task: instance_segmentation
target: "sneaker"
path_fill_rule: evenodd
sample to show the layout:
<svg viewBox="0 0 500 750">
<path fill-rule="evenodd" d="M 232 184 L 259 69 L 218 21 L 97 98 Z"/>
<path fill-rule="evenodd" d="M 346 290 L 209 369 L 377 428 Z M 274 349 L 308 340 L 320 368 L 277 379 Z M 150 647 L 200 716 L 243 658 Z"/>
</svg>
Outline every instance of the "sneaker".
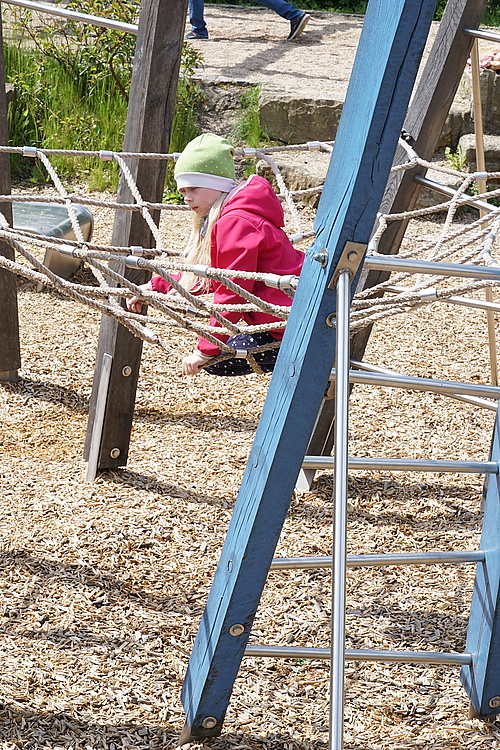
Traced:
<svg viewBox="0 0 500 750">
<path fill-rule="evenodd" d="M 186 34 L 184 38 L 187 40 L 193 40 L 206 41 L 208 40 L 208 36 L 201 36 L 195 33 L 194 31 L 191 31 Z"/>
<path fill-rule="evenodd" d="M 297 38 L 302 32 L 309 21 L 311 17 L 308 13 L 304 13 L 299 17 L 291 21 L 291 27 L 290 32 L 287 38 L 288 40 L 292 40 Z"/>
</svg>

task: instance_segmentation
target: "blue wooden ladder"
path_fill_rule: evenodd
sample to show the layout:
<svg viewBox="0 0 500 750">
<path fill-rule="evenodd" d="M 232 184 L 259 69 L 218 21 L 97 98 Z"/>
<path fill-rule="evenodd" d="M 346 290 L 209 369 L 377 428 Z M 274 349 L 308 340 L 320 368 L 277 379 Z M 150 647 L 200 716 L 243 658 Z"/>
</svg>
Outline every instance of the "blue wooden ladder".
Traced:
<svg viewBox="0 0 500 750">
<path fill-rule="evenodd" d="M 343 664 L 345 659 L 343 588 L 345 584 L 345 523 L 347 459 L 347 387 L 353 374 L 349 372 L 349 304 L 365 258 L 365 252 L 380 205 L 435 7 L 435 0 L 370 0 L 316 221 L 316 241 L 307 254 L 291 313 L 222 552 L 192 652 L 182 692 L 186 721 L 180 743 L 220 734 L 234 683 L 243 655 L 259 653 L 259 648 L 246 645 L 285 518 L 324 394 L 329 386 L 336 355 L 336 495 L 335 548 L 339 556 L 334 567 L 333 605 L 338 615 L 332 619 L 332 649 L 312 649 L 319 658 L 332 658 L 332 698 L 331 749 L 342 747 Z M 481 610 L 486 616 L 476 627 L 482 652 L 499 651 L 490 644 L 496 642 L 495 619 L 499 572 L 483 553 L 477 551 L 466 558 L 487 570 L 476 591 Z M 438 655 L 439 663 L 462 664 L 466 676 L 471 674 L 469 694 L 478 711 L 484 714 L 484 701 L 492 711 L 492 702 L 500 688 L 489 660 L 480 674 L 476 670 L 477 656 L 469 652 L 463 655 Z M 423 660 L 418 652 L 396 658 L 392 651 L 390 660 Z M 498 481 L 489 482 L 490 493 L 498 506 Z M 499 469 L 494 461 L 477 470 L 494 473 Z M 486 395 L 500 397 L 500 389 L 492 388 Z M 498 559 L 498 552 L 490 553 L 491 561 Z M 498 510 L 492 510 L 498 528 Z"/>
</svg>

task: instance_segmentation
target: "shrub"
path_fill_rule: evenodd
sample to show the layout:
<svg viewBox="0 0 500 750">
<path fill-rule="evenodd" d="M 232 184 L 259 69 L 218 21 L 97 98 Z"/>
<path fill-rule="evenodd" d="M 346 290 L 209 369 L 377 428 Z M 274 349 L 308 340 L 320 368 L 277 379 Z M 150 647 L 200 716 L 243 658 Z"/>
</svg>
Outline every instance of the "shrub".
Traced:
<svg viewBox="0 0 500 750">
<path fill-rule="evenodd" d="M 34 17 L 31 11 L 16 8 L 12 13 L 17 43 L 5 45 L 6 78 L 16 89 L 16 105 L 9 110 L 10 144 L 66 150 L 118 150 L 122 147 L 135 46 L 135 35 L 43 15 Z M 180 150 L 195 134 L 195 115 L 200 95 L 193 81 L 194 70 L 202 64 L 201 55 L 188 45 L 184 45 L 172 137 L 172 150 Z M 89 187 L 99 189 L 116 186 L 117 172 L 114 165 L 100 163 L 93 159 L 58 157 L 53 162 L 63 176 L 89 176 Z M 79 2 L 70 0 L 65 7 L 81 12 L 131 23 L 137 22 L 138 4 L 130 0 L 83 0 Z M 47 179 L 36 163 L 23 157 L 13 157 L 12 172 L 14 178 L 29 178 L 36 181 Z"/>
</svg>

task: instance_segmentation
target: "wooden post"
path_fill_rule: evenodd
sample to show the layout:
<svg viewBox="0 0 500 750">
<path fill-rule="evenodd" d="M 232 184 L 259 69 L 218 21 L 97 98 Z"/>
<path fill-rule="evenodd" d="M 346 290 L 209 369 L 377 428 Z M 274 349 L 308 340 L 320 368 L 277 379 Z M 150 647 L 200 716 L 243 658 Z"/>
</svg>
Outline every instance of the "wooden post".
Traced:
<svg viewBox="0 0 500 750">
<path fill-rule="evenodd" d="M 435 0 L 370 0 L 368 7 L 328 173 L 315 222 L 316 240 L 306 259 L 242 483 L 220 559 L 190 659 L 182 696 L 187 721 L 179 743 L 219 734 L 235 680 L 298 475 L 332 367 L 335 348 L 335 329 L 330 316 L 336 312 L 335 271 L 347 241 L 366 246 L 380 205 L 435 7 Z"/>
<path fill-rule="evenodd" d="M 18 370 L 21 364 L 20 351 L 17 292 L 17 280 L 15 275 L 9 271 L 0 268 L 0 380 L 16 380 Z M 0 15 L 0 145 L 8 145 L 7 103 L 3 49 L 3 38 L 1 14 Z M 10 160 L 8 154 L 0 154 L 0 195 L 10 195 L 11 191 Z M 0 254 L 10 260 L 14 260 L 14 249 L 4 241 L 0 240 Z M 8 223 L 12 226 L 12 203 L 0 203 L 0 211 L 5 217 Z"/>
<path fill-rule="evenodd" d="M 403 127 L 414 139 L 416 152 L 425 160 L 431 161 L 439 140 L 447 116 L 459 85 L 473 44 L 473 37 L 464 33 L 464 28 L 476 28 L 481 24 L 487 0 L 449 0 Z M 416 203 L 420 186 L 415 181 L 415 176 L 427 172 L 422 166 L 390 176 L 381 206 L 383 212 L 395 213 L 413 210 Z M 317 423 L 307 450 L 307 455 L 330 455 L 333 444 L 334 399 L 322 402 Z M 379 244 L 379 252 L 387 254 L 397 254 L 407 228 L 408 221 L 390 222 Z M 353 360 L 362 360 L 373 327 L 367 326 L 352 337 L 351 354 Z M 360 290 L 372 287 L 386 280 L 388 274 L 378 271 L 370 271 L 362 281 Z M 405 158 L 405 151 L 398 146 L 394 164 L 401 163 Z M 310 485 L 315 472 L 307 471 L 307 482 L 301 481 L 300 488 Z"/>
<path fill-rule="evenodd" d="M 141 10 L 124 142 L 124 151 L 167 153 L 170 140 L 187 9 L 187 0 L 144 0 Z M 97 468 L 115 468 L 126 464 L 131 430 L 142 349 L 142 341 L 135 337 L 115 320 L 104 316 L 101 322 L 84 456 L 88 458 L 91 446 L 94 419 L 104 353 L 112 357 L 112 364 L 107 402 Z M 130 159 L 128 164 L 142 197 L 150 202 L 162 202 L 166 164 L 164 160 L 146 160 Z M 153 247 L 153 237 L 150 229 L 139 212 L 117 210 L 111 244 L 121 246 L 139 245 L 145 248 Z M 127 269 L 122 262 L 113 266 L 117 271 L 135 283 L 143 283 L 149 278 L 148 274 Z M 122 177 L 117 197 L 119 202 L 133 202 L 130 191 Z M 156 225 L 159 221 L 159 210 L 153 214 Z"/>
<path fill-rule="evenodd" d="M 461 673 L 461 681 L 470 698 L 473 715 L 480 717 L 491 717 L 499 713 L 500 707 L 500 515 L 500 474 L 486 476 L 485 485 L 485 502 L 480 549 L 485 551 L 485 561 L 477 565 L 466 643 L 466 651 L 472 654 L 472 665 L 463 667 Z M 491 461 L 500 461 L 500 423 L 497 412 L 491 451 Z"/>
</svg>

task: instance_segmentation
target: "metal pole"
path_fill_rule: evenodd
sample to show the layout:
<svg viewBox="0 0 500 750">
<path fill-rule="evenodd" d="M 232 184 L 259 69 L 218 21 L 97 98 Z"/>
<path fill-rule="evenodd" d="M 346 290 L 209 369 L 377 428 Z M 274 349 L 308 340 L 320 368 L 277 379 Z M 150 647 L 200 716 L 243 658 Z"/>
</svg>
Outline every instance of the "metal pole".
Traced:
<svg viewBox="0 0 500 750">
<path fill-rule="evenodd" d="M 336 406 L 335 425 L 334 470 L 334 529 L 332 579 L 332 595 L 330 699 L 330 750 L 343 750 L 344 687 L 345 653 L 346 586 L 347 488 L 348 466 L 348 410 L 349 388 L 350 344 L 350 277 L 348 269 L 342 269 L 339 274 L 337 288 L 336 382 L 335 391 Z"/>
<path fill-rule="evenodd" d="M 444 564 L 456 564 L 484 562 L 485 558 L 485 550 L 474 550 L 472 551 L 451 551 L 415 553 L 399 553 L 348 555 L 346 557 L 347 568 L 398 566 Z M 332 556 L 316 556 L 314 557 L 280 558 L 274 558 L 270 566 L 270 570 L 290 570 L 327 569 L 332 567 Z"/>
<path fill-rule="evenodd" d="M 3 2 L 38 12 L 43 12 L 72 20 L 90 24 L 137 35 L 138 29 L 137 25 L 127 23 L 68 10 L 59 6 L 46 5 L 28 0 L 3 0 Z"/>
<path fill-rule="evenodd" d="M 358 370 L 351 370 L 349 375 L 351 383 L 378 386 L 400 388 L 411 390 L 432 392 L 455 396 L 461 394 L 500 399 L 500 387 L 491 385 L 477 385 L 470 383 L 463 383 L 425 378 L 369 372 L 362 372 Z M 336 370 L 331 371 L 331 380 L 336 380 Z"/>
<path fill-rule="evenodd" d="M 463 30 L 467 34 L 476 38 L 490 41 L 494 41 L 500 43 L 500 34 L 495 32 L 477 29 L 471 29 L 467 28 Z"/>
<path fill-rule="evenodd" d="M 487 266 L 476 266 L 472 264 L 464 264 L 417 260 L 409 258 L 405 258 L 375 255 L 377 256 L 367 255 L 363 266 L 364 270 L 376 270 L 392 272 L 399 271 L 420 274 L 426 274 L 449 277 L 466 278 L 473 278 L 483 280 L 500 280 L 500 268 Z"/>
<path fill-rule="evenodd" d="M 441 473 L 447 472 L 458 473 L 495 474 L 499 473 L 499 463 L 493 462 L 441 460 L 407 459 L 349 457 L 348 464 L 350 470 L 374 470 Z M 301 467 L 306 470 L 333 469 L 335 459 L 331 456 L 311 456 L 305 457 Z"/>
<path fill-rule="evenodd" d="M 478 39 L 475 37 L 471 51 L 471 66 L 475 136 L 476 154 L 476 170 L 479 172 L 485 172 L 485 158 L 484 153 L 482 109 L 480 83 L 480 72 L 478 46 Z M 498 386 L 498 366 L 496 349 L 495 330 L 495 318 L 492 310 L 487 311 L 488 342 L 490 358 L 490 367 L 492 383 Z M 486 179 L 478 178 L 477 181 L 478 189 L 481 194 L 485 193 L 487 189 L 487 184 Z M 491 287 L 485 287 L 485 297 L 488 302 L 493 302 L 493 295 Z M 487 212 L 480 209 L 480 215 L 484 216 Z"/>
<path fill-rule="evenodd" d="M 453 188 L 418 174 L 414 178 L 415 182 L 430 189 L 447 196 L 453 197 L 457 191 Z M 480 199 L 477 199 L 465 193 L 460 197 L 460 204 L 469 205 L 489 213 L 494 209 L 485 201 Z"/>
<path fill-rule="evenodd" d="M 455 665 L 470 665 L 472 661 L 472 656 L 469 652 L 459 653 L 408 651 L 387 651 L 355 649 L 346 649 L 345 654 L 346 661 L 365 661 L 399 663 Z M 325 661 L 330 658 L 330 648 L 271 646 L 256 644 L 247 646 L 244 656 L 259 657 L 316 659 Z"/>
</svg>

